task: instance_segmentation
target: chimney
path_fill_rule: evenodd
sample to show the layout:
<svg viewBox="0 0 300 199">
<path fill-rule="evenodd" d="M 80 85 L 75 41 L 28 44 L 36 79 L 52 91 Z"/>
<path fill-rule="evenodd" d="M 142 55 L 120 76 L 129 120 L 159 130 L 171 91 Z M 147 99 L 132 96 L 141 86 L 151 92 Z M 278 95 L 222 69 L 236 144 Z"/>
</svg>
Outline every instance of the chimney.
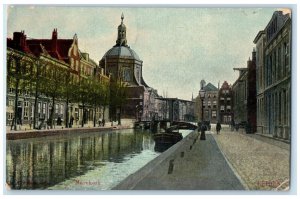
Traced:
<svg viewBox="0 0 300 199">
<path fill-rule="evenodd" d="M 255 48 L 253 48 L 252 55 L 252 62 L 256 63 L 256 53 Z"/>
<path fill-rule="evenodd" d="M 57 29 L 55 28 L 52 33 L 52 51 L 57 51 Z"/>
<path fill-rule="evenodd" d="M 25 49 L 26 43 L 26 35 L 24 34 L 24 30 L 20 32 L 14 32 L 13 35 L 13 41 L 16 49 L 18 49 L 23 51 Z"/>
</svg>

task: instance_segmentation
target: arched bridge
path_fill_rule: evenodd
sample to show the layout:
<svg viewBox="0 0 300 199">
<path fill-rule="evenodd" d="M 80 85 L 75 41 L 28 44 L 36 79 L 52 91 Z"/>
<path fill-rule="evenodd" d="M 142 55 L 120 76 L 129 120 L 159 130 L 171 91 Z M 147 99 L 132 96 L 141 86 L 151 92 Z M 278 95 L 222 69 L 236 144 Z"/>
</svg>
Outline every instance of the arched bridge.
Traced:
<svg viewBox="0 0 300 199">
<path fill-rule="evenodd" d="M 197 125 L 196 123 L 181 121 L 175 121 L 171 122 L 168 120 L 156 120 L 152 121 L 140 121 L 135 123 L 135 127 L 137 128 L 152 129 L 150 130 L 157 129 L 158 126 L 163 129 L 166 129 L 171 126 L 176 126 L 177 129 L 189 129 L 193 130 L 197 129 Z"/>
<path fill-rule="evenodd" d="M 171 123 L 173 124 L 171 125 L 175 125 L 178 126 L 178 129 L 189 129 L 193 130 L 197 129 L 197 124 L 192 123 L 192 122 L 179 121 L 175 121 Z"/>
</svg>

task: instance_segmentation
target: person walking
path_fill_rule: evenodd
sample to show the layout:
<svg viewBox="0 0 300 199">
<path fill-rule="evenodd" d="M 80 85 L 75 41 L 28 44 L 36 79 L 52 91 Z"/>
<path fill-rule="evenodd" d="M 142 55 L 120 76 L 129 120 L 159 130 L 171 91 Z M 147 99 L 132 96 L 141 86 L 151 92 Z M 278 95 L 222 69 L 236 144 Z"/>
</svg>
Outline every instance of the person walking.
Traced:
<svg viewBox="0 0 300 199">
<path fill-rule="evenodd" d="M 233 118 L 231 121 L 231 131 L 234 131 L 235 126 L 235 122 Z"/>
<path fill-rule="evenodd" d="M 204 123 L 203 121 L 200 128 L 201 131 L 200 140 L 206 140 L 205 132 L 207 129 L 207 127 Z"/>
<path fill-rule="evenodd" d="M 216 129 L 218 135 L 220 131 L 221 130 L 221 126 L 220 122 L 217 122 Z"/>
</svg>

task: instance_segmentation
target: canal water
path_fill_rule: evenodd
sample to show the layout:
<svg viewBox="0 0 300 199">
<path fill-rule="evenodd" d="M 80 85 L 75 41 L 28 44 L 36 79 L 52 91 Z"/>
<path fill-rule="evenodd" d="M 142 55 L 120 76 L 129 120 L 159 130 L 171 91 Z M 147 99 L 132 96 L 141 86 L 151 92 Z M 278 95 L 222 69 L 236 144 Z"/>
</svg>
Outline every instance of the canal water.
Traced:
<svg viewBox="0 0 300 199">
<path fill-rule="evenodd" d="M 6 172 L 6 183 L 13 189 L 34 189 L 67 190 L 108 190 L 114 187 L 128 176 L 138 170 L 161 153 L 155 151 L 155 143 L 150 132 L 147 131 L 128 129 L 105 132 L 91 133 L 77 133 L 70 135 L 62 135 L 20 140 L 15 140 L 7 141 Z M 186 130 L 182 130 L 183 137 L 192 131 Z"/>
</svg>

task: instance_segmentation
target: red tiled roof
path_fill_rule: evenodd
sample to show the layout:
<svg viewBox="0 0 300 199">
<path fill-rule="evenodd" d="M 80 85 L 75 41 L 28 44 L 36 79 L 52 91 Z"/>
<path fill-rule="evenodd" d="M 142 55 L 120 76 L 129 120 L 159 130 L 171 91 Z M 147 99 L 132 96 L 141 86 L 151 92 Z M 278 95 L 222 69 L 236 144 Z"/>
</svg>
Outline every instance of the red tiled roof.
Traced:
<svg viewBox="0 0 300 199">
<path fill-rule="evenodd" d="M 52 37 L 52 39 L 27 39 L 25 33 L 24 35 L 24 31 L 20 31 L 22 32 L 16 32 L 16 40 L 9 38 L 7 38 L 7 47 L 8 47 L 22 51 L 22 52 L 34 54 L 35 56 L 39 56 L 43 51 L 41 45 L 43 46 L 44 50 L 46 50 L 49 55 L 54 58 L 65 62 L 68 63 L 68 52 L 73 42 L 73 39 L 57 39 Z"/>
<path fill-rule="evenodd" d="M 67 62 L 68 58 L 68 52 L 73 42 L 73 40 L 71 39 L 60 39 L 56 40 L 56 48 L 55 45 L 54 40 L 38 39 L 30 39 L 32 40 L 27 40 L 27 44 L 28 44 L 30 50 L 37 56 L 38 56 L 43 52 L 40 46 L 41 45 L 43 45 L 45 49 L 49 54 L 53 58 Z"/>
</svg>

